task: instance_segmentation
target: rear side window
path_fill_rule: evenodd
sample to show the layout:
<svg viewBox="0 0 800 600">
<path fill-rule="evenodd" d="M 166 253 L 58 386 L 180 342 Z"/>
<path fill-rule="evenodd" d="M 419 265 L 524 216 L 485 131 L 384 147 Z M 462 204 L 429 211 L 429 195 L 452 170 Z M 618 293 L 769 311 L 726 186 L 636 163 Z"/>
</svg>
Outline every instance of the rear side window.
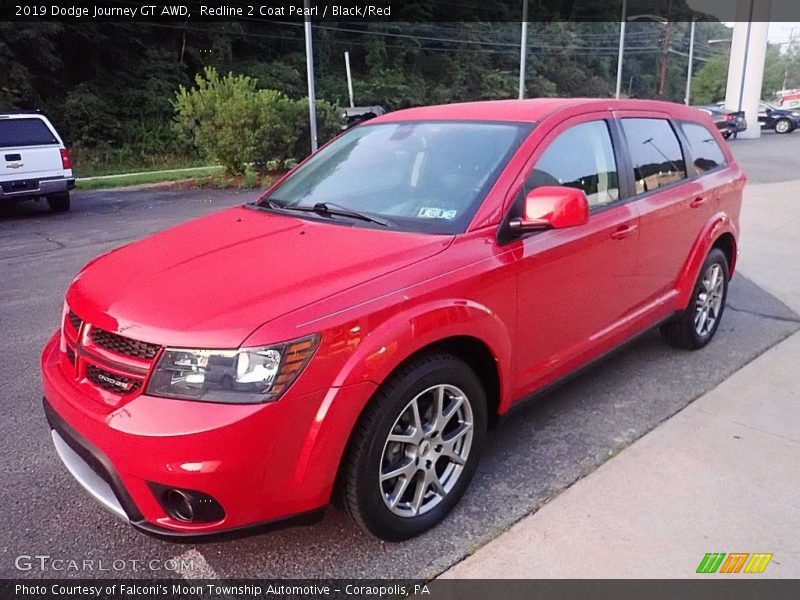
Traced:
<svg viewBox="0 0 800 600">
<path fill-rule="evenodd" d="M 700 124 L 683 122 L 681 127 L 689 143 L 689 147 L 693 158 L 693 165 L 695 174 L 699 174 L 727 164 L 725 156 L 713 135 L 706 127 Z"/>
<path fill-rule="evenodd" d="M 58 141 L 50 129 L 41 119 L 35 118 L 23 118 L 19 119 L 0 119 L 0 147 L 10 147 L 44 145 L 57 144 Z"/>
<path fill-rule="evenodd" d="M 628 118 L 620 120 L 629 148 L 634 170 L 636 194 L 654 190 L 687 178 L 685 162 L 679 141 L 670 123 L 666 119 L 646 118 Z"/>
<path fill-rule="evenodd" d="M 526 194 L 534 188 L 544 186 L 565 186 L 583 190 L 586 194 L 590 207 L 600 207 L 615 202 L 619 197 L 617 166 L 608 127 L 606 121 L 594 121 L 577 125 L 567 130 L 551 142 L 536 164 L 526 182 L 524 190 Z"/>
</svg>

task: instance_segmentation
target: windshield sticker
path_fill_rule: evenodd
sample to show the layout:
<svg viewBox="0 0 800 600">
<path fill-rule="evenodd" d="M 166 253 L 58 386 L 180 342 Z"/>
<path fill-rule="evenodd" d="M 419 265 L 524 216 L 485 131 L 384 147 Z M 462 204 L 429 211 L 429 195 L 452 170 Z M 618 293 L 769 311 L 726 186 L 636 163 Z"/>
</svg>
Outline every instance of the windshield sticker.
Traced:
<svg viewBox="0 0 800 600">
<path fill-rule="evenodd" d="M 452 209 L 443 209 L 431 207 L 423 207 L 419 209 L 418 218 L 437 219 L 442 219 L 451 220 L 455 218 L 457 214 L 457 211 Z"/>
</svg>

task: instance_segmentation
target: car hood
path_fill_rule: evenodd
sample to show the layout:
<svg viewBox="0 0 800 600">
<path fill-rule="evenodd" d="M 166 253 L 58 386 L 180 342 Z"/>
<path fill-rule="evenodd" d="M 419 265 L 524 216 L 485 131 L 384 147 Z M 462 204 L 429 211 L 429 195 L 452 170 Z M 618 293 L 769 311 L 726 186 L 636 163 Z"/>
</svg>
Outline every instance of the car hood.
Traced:
<svg viewBox="0 0 800 600">
<path fill-rule="evenodd" d="M 430 257 L 444 250 L 452 242 L 452 236 L 435 236 L 327 223 L 236 207 L 164 231 L 101 256 L 85 266 L 68 290 L 67 303 L 76 314 L 98 327 L 122 333 L 138 340 L 177 346 L 222 348 L 239 346 L 254 329 L 271 320 L 359 284 Z"/>
</svg>

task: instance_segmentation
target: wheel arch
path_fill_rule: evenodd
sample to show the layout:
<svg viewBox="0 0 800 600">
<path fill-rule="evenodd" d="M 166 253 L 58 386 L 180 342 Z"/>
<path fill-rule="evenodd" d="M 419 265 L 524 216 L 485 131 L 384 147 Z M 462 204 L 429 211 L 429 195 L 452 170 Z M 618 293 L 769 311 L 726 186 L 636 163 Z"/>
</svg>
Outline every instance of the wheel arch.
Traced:
<svg viewBox="0 0 800 600">
<path fill-rule="evenodd" d="M 729 277 L 732 277 L 735 269 L 738 249 L 736 240 L 732 233 L 726 231 L 714 240 L 711 249 L 716 248 L 720 249 L 725 255 L 728 263 Z"/>
<path fill-rule="evenodd" d="M 499 419 L 502 403 L 501 375 L 497 358 L 484 340 L 470 335 L 451 335 L 434 341 L 415 350 L 398 363 L 386 376 L 369 399 L 361 408 L 348 435 L 339 459 L 333 489 L 334 500 L 340 504 L 342 500 L 343 479 L 348 453 L 350 452 L 357 427 L 367 409 L 374 400 L 375 394 L 385 382 L 406 365 L 426 355 L 440 353 L 445 353 L 456 357 L 466 362 L 476 374 L 483 385 L 486 396 L 488 425 L 490 429 L 495 427 Z"/>
<path fill-rule="evenodd" d="M 737 233 L 731 218 L 725 212 L 719 212 L 714 214 L 698 237 L 682 270 L 676 286 L 678 293 L 678 307 L 681 309 L 685 308 L 689 301 L 702 265 L 712 248 L 719 248 L 729 260 L 729 277 L 733 274 L 735 268 L 738 249 L 737 242 Z"/>
</svg>

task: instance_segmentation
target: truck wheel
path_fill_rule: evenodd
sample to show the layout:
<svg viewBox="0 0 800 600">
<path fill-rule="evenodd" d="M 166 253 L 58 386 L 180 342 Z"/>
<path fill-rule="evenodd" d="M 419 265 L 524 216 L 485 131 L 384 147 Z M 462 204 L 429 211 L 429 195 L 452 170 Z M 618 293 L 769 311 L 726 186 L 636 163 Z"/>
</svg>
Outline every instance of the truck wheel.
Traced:
<svg viewBox="0 0 800 600">
<path fill-rule="evenodd" d="M 343 465 L 339 499 L 345 510 L 360 526 L 377 537 L 389 541 L 400 541 L 417 535 L 439 523 L 455 505 L 465 490 L 476 469 L 486 433 L 486 396 L 480 380 L 465 362 L 449 354 L 433 354 L 418 358 L 399 369 L 377 392 L 356 426 Z"/>
<path fill-rule="evenodd" d="M 693 350 L 701 348 L 710 342 L 717 330 L 726 304 L 729 273 L 727 259 L 721 250 L 714 248 L 709 254 L 701 269 L 688 306 L 677 318 L 661 326 L 662 335 L 672 345 L 681 348 Z"/>
<path fill-rule="evenodd" d="M 47 201 L 50 207 L 53 212 L 65 212 L 69 210 L 70 206 L 70 196 L 68 192 L 58 194 L 54 194 L 47 197 Z"/>
</svg>

